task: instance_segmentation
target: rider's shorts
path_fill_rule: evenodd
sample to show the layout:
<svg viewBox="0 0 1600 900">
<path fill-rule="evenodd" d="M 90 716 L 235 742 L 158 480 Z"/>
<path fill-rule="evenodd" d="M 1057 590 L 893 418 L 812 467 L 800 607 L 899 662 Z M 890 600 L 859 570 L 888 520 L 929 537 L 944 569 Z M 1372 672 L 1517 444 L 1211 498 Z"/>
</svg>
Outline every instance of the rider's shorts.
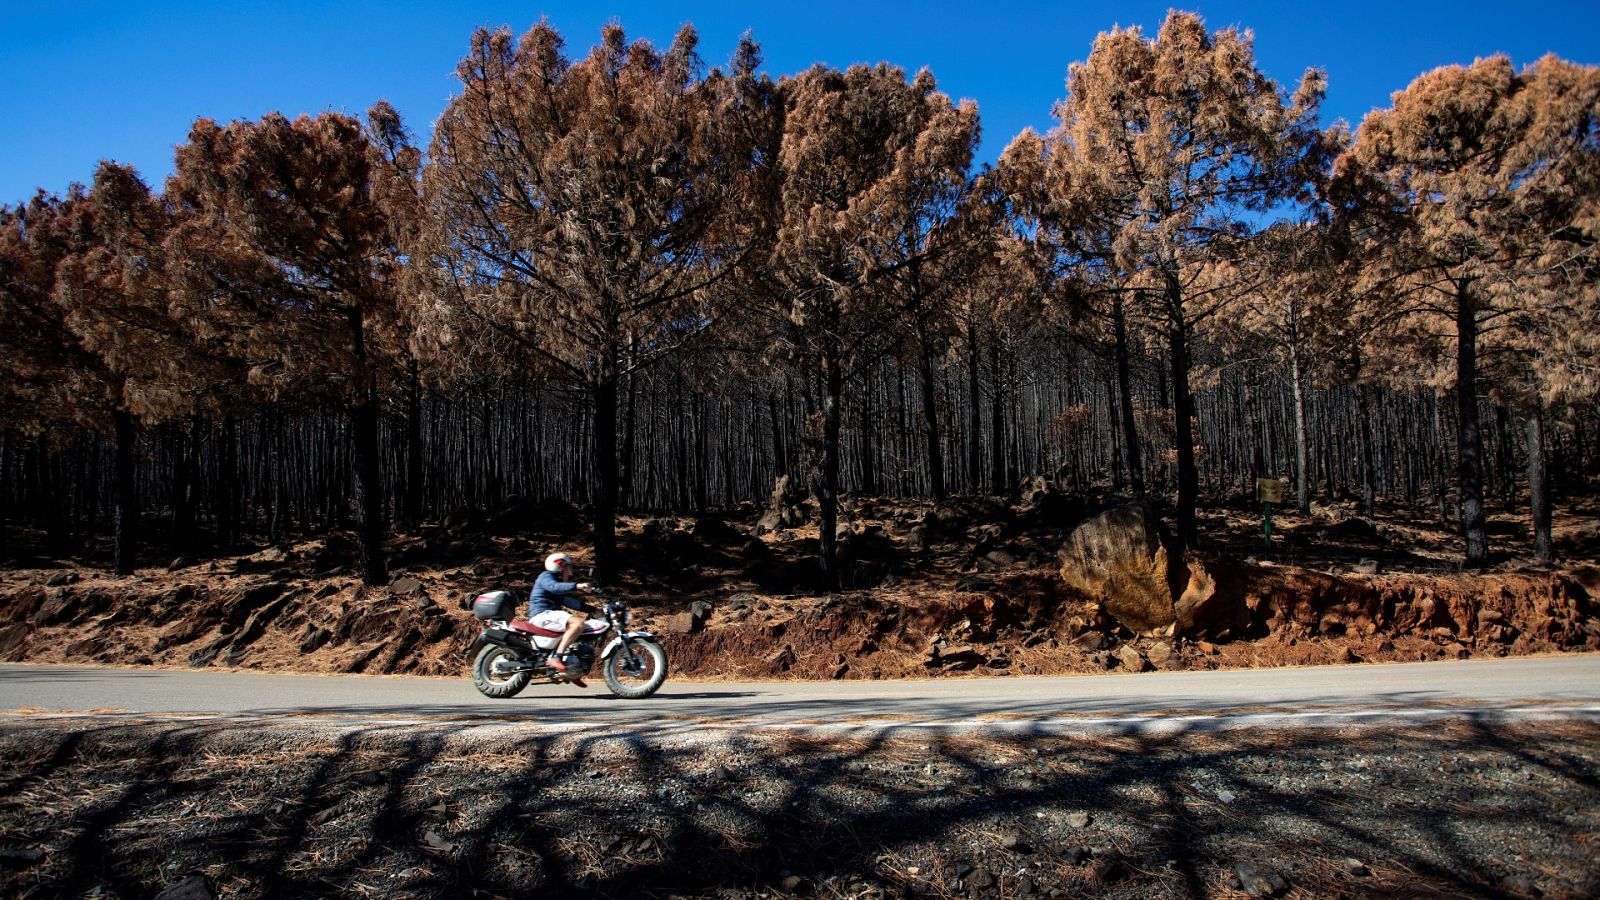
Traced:
<svg viewBox="0 0 1600 900">
<path fill-rule="evenodd" d="M 553 631 L 564 631 L 568 626 L 572 613 L 564 610 L 547 610 L 537 613 L 529 619 L 530 623 L 541 628 Z"/>
<path fill-rule="evenodd" d="M 565 630 L 568 626 L 572 616 L 581 614 L 574 611 L 560 610 L 546 610 L 532 616 L 529 621 L 534 625 L 552 631 L 560 632 Z M 599 633 L 609 627 L 604 619 L 586 619 L 586 631 L 591 634 Z"/>
</svg>

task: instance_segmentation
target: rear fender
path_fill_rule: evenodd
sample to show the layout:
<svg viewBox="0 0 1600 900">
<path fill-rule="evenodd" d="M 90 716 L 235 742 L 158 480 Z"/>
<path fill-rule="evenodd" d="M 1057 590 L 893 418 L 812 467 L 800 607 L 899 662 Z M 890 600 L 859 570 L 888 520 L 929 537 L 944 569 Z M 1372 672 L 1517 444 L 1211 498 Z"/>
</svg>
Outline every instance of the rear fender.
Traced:
<svg viewBox="0 0 1600 900">
<path fill-rule="evenodd" d="M 613 638 L 600 653 L 600 659 L 608 659 L 624 642 L 639 639 L 654 641 L 655 637 L 654 633 L 643 631 L 630 632 Z"/>
</svg>

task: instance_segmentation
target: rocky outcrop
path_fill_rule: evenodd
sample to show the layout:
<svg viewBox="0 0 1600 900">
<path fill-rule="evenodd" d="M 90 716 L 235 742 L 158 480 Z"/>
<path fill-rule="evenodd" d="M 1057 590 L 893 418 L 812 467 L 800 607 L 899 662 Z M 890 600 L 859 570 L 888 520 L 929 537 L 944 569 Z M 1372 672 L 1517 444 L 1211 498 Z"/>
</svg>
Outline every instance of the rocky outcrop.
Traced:
<svg viewBox="0 0 1600 900">
<path fill-rule="evenodd" d="M 934 506 L 926 512 L 920 524 L 927 543 L 957 539 L 967 536 L 969 530 L 982 526 L 992 526 L 998 531 L 1003 529 L 1003 524 L 1010 516 L 1010 509 L 995 498 L 979 496 L 948 498 Z"/>
<path fill-rule="evenodd" d="M 757 535 L 798 527 L 808 520 L 807 508 L 803 505 L 806 498 L 804 490 L 793 484 L 788 475 L 781 475 L 777 479 L 765 511 L 756 524 L 755 531 Z"/>
<path fill-rule="evenodd" d="M 1070 535 L 1058 554 L 1061 576 L 1069 586 L 1099 602 L 1106 611 L 1134 633 L 1143 633 L 1173 625 L 1177 620 L 1174 598 L 1181 594 L 1187 581 L 1185 568 L 1174 557 L 1156 514 L 1145 504 L 1118 506 L 1080 524 Z"/>
</svg>

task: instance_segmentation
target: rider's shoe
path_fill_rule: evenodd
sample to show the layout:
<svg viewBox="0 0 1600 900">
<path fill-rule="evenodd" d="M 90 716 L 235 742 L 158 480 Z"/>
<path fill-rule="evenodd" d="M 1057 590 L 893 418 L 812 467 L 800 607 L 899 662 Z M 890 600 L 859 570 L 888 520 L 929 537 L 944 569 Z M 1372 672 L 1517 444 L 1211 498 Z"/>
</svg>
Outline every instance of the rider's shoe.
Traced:
<svg viewBox="0 0 1600 900">
<path fill-rule="evenodd" d="M 574 677 L 569 682 L 580 688 L 585 688 L 588 686 L 586 681 L 581 677 Z"/>
<path fill-rule="evenodd" d="M 547 657 L 546 665 L 550 668 L 558 672 L 565 672 L 567 667 L 558 654 L 552 654 Z"/>
</svg>

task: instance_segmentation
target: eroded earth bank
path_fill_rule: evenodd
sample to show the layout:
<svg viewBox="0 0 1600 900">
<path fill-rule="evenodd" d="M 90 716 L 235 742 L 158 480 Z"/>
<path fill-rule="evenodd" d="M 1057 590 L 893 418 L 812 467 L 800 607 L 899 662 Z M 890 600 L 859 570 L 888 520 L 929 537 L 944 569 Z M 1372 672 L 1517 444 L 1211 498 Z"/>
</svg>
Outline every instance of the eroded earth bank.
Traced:
<svg viewBox="0 0 1600 900">
<path fill-rule="evenodd" d="M 977 497 L 935 506 L 864 501 L 850 505 L 842 545 L 849 587 L 830 596 L 816 590 L 815 533 L 803 506 L 732 510 L 723 515 L 628 520 L 621 534 L 628 570 L 612 592 L 631 601 L 643 624 L 664 634 L 677 676 L 701 678 L 887 678 L 1430 660 L 1600 649 L 1600 567 L 1596 567 L 1597 522 L 1578 509 L 1559 529 L 1567 565 L 1542 570 L 1510 556 L 1489 570 L 1463 573 L 1452 564 L 1454 539 L 1430 526 L 1393 515 L 1375 520 L 1355 517 L 1348 507 L 1319 507 L 1313 517 L 1282 517 L 1277 543 L 1266 553 L 1248 512 L 1216 512 L 1208 530 L 1224 537 L 1185 557 L 1175 553 L 1151 510 L 1056 495 L 1042 488 L 1013 505 Z M 546 551 L 580 545 L 580 511 L 558 503 L 516 505 L 479 520 L 459 519 L 395 539 L 391 561 L 399 573 L 387 587 L 363 587 L 354 575 L 355 547 L 339 534 L 207 562 L 180 558 L 117 581 L 98 569 L 45 558 L 4 573 L 0 588 L 0 660 L 363 673 L 454 674 L 464 670 L 459 653 L 476 626 L 460 600 L 496 586 L 524 595 Z"/>
</svg>

